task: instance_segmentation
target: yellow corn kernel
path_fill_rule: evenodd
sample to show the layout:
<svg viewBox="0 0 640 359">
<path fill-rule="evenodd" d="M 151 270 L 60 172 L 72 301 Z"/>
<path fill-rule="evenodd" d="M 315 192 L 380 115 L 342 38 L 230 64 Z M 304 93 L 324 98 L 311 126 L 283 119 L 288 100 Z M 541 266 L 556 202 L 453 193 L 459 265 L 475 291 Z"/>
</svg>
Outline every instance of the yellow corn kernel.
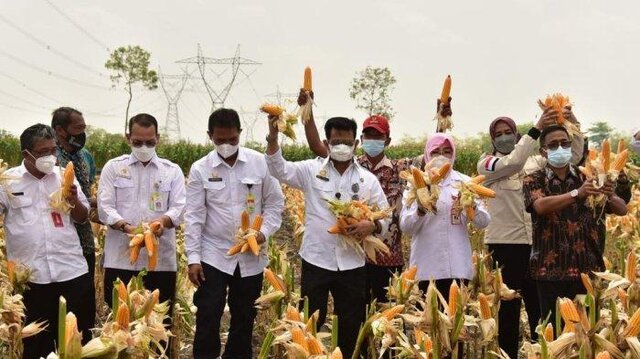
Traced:
<svg viewBox="0 0 640 359">
<path fill-rule="evenodd" d="M 276 117 L 280 116 L 284 112 L 283 108 L 277 105 L 273 104 L 263 104 L 260 109 L 263 112 Z"/>
<path fill-rule="evenodd" d="M 304 73 L 303 90 L 306 91 L 312 91 L 312 73 L 311 68 L 307 66 L 305 69 Z"/>
<path fill-rule="evenodd" d="M 444 82 L 442 90 L 440 99 L 442 104 L 448 104 L 449 100 L 452 82 L 452 80 L 450 75 L 448 75 Z"/>
<path fill-rule="evenodd" d="M 311 336 L 307 338 L 307 346 L 311 355 L 319 355 L 324 354 L 324 350 L 323 346 L 319 340 L 315 337 Z"/>
<path fill-rule="evenodd" d="M 395 318 L 396 315 L 401 314 L 405 307 L 404 305 L 396 305 L 396 306 L 386 309 L 382 314 L 382 316 L 386 318 L 387 320 L 391 320 Z"/>
<path fill-rule="evenodd" d="M 472 182 L 467 184 L 470 190 L 482 197 L 491 198 L 495 198 L 496 194 L 493 190 L 478 184 Z"/>
<path fill-rule="evenodd" d="M 601 155 L 603 163 L 603 167 L 605 172 L 609 172 L 610 168 L 611 158 L 611 150 L 610 143 L 608 139 L 606 139 L 602 142 L 601 151 Z"/>
<path fill-rule="evenodd" d="M 128 330 L 129 324 L 130 315 L 130 311 L 128 305 L 124 302 L 120 302 L 120 304 L 117 310 L 116 318 L 116 322 L 121 330 Z"/>
<path fill-rule="evenodd" d="M 250 216 L 247 210 L 244 210 L 241 215 L 241 230 L 243 231 L 247 231 L 250 227 Z"/>
<path fill-rule="evenodd" d="M 492 314 L 489 302 L 485 294 L 481 292 L 478 296 L 480 307 L 481 318 L 485 320 L 491 318 Z"/>
<path fill-rule="evenodd" d="M 593 296 L 594 294 L 594 289 L 591 280 L 587 274 L 585 273 L 581 273 L 581 280 L 583 285 L 587 291 L 587 293 Z"/>
<path fill-rule="evenodd" d="M 554 329 L 552 324 L 550 323 L 548 323 L 544 331 L 544 337 L 547 342 L 552 342 L 554 339 Z"/>
<path fill-rule="evenodd" d="M 638 336 L 639 333 L 640 335 L 640 308 L 638 308 L 633 315 L 629 320 L 627 326 L 623 332 L 623 337 L 627 338 L 628 337 L 633 337 Z"/>
<path fill-rule="evenodd" d="M 459 287 L 456 281 L 454 280 L 450 286 L 448 302 L 448 313 L 450 317 L 452 317 L 456 315 L 457 307 L 457 303 L 459 291 Z"/>
<path fill-rule="evenodd" d="M 272 286 L 275 290 L 281 291 L 286 294 L 286 289 L 282 280 L 268 268 L 264 268 L 264 275 L 267 280 Z"/>
</svg>

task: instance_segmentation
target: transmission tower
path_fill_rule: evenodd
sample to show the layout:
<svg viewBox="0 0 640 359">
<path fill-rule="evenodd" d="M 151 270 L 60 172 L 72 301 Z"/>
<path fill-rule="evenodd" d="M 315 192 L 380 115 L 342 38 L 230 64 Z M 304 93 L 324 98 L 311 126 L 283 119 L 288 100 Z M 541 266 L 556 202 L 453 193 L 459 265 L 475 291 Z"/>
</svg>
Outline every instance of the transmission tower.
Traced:
<svg viewBox="0 0 640 359">
<path fill-rule="evenodd" d="M 273 98 L 278 106 L 283 106 L 283 102 L 296 101 L 298 96 L 298 93 L 285 93 L 281 92 L 279 86 L 276 87 L 276 92 L 266 95 L 267 98 Z"/>
<path fill-rule="evenodd" d="M 197 45 L 197 56 L 176 61 L 177 63 L 186 64 L 196 64 L 202 81 L 211 101 L 211 108 L 212 112 L 216 109 L 224 106 L 226 100 L 240 71 L 248 78 L 251 75 L 246 73 L 240 68 L 243 66 L 254 66 L 261 65 L 261 63 L 240 56 L 240 45 L 238 45 L 234 56 L 229 58 L 213 58 L 203 56 L 200 44 Z M 214 89 L 211 84 L 212 80 L 208 79 L 206 70 L 208 65 L 214 65 L 219 68 L 222 65 L 231 65 L 231 70 L 230 77 L 223 86 L 218 86 L 219 90 Z M 228 70 L 228 66 L 224 71 L 216 74 L 218 79 Z"/>
<path fill-rule="evenodd" d="M 181 140 L 181 134 L 178 107 L 178 102 L 187 82 L 191 78 L 190 74 L 185 71 L 180 75 L 169 75 L 163 74 L 161 70 L 159 70 L 159 80 L 163 91 L 167 100 L 168 106 L 163 133 L 167 138 L 172 139 Z"/>
</svg>

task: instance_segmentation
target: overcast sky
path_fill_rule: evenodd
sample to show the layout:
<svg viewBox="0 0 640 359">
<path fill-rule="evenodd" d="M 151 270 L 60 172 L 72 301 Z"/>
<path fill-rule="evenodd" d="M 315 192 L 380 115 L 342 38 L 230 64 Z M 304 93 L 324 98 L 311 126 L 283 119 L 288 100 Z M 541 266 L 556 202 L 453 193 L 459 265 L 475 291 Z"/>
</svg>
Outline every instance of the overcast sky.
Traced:
<svg viewBox="0 0 640 359">
<path fill-rule="evenodd" d="M 368 65 L 389 67 L 397 80 L 392 97 L 396 115 L 392 123 L 392 136 L 397 139 L 407 134 L 417 136 L 433 132 L 434 101 L 439 95 L 445 75 L 452 74 L 454 135 L 464 136 L 486 130 L 490 121 L 497 116 L 510 116 L 518 122 L 532 121 L 540 112 L 535 101 L 548 93 L 560 91 L 571 97 L 576 115 L 586 125 L 603 119 L 620 131 L 629 131 L 638 126 L 639 101 L 637 87 L 640 82 L 640 3 L 636 1 L 590 1 L 586 0 L 540 1 L 433 1 L 417 0 L 267 1 L 261 0 L 209 1 L 142 1 L 4 0 L 0 17 L 0 127 L 18 135 L 24 128 L 37 122 L 49 123 L 51 109 L 64 104 L 83 110 L 87 124 L 113 132 L 122 131 L 127 94 L 120 88 L 111 89 L 105 65 L 110 49 L 129 44 L 141 46 L 152 53 L 152 66 L 170 74 L 182 71 L 176 60 L 195 56 L 198 42 L 205 56 L 217 58 L 231 57 L 240 43 L 242 56 L 259 62 L 263 65 L 243 68 L 225 105 L 243 111 L 244 120 L 251 123 L 260 104 L 279 89 L 285 93 L 296 93 L 301 84 L 304 66 L 313 67 L 318 116 L 351 116 L 361 124 L 365 116 L 348 96 L 349 84 L 355 73 Z M 183 137 L 203 143 L 211 106 L 200 80 L 193 79 L 178 104 Z M 150 112 L 164 125 L 168 104 L 161 89 L 153 91 L 136 91 L 131 113 Z M 227 82 L 230 69 L 218 65 L 206 74 L 214 89 L 220 90 Z M 266 118 L 260 117 L 253 138 L 263 141 Z"/>
</svg>

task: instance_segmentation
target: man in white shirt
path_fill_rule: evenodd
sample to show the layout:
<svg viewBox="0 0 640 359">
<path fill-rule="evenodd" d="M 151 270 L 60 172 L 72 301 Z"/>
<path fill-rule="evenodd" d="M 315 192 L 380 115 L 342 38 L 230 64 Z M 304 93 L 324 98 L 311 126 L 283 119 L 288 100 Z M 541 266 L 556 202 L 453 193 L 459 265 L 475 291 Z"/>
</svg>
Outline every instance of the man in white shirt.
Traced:
<svg viewBox="0 0 640 359">
<path fill-rule="evenodd" d="M 335 224 L 336 218 L 330 211 L 325 199 L 338 199 L 343 201 L 362 200 L 383 209 L 389 206 L 385 195 L 377 178 L 354 161 L 354 151 L 358 144 L 356 139 L 357 127 L 356 121 L 342 117 L 335 117 L 328 120 L 325 125 L 326 145 L 329 149 L 329 157 L 297 162 L 289 162 L 284 159 L 278 145 L 278 133 L 275 126 L 269 125 L 270 131 L 267 137 L 267 162 L 270 172 L 280 181 L 303 191 L 305 196 L 305 231 L 300 252 L 302 259 L 301 294 L 309 299 L 309 312 L 320 311 L 318 328 L 325 322 L 328 296 L 330 291 L 334 301 L 335 313 L 339 316 L 338 343 L 345 357 L 352 357 L 358 332 L 365 315 L 366 302 L 365 295 L 366 274 L 364 256 L 352 247 L 345 244 L 339 236 L 328 233 L 327 229 Z M 389 219 L 375 222 L 362 221 L 348 227 L 349 235 L 356 237 L 364 237 L 372 234 L 383 235 L 389 224 Z"/>
<path fill-rule="evenodd" d="M 54 344 L 58 322 L 58 309 L 56 304 L 60 296 L 66 297 L 68 310 L 76 314 L 80 331 L 88 329 L 95 313 L 88 309 L 84 298 L 92 298 L 95 294 L 91 289 L 87 263 L 83 255 L 78 235 L 74 224 L 87 222 L 89 204 L 76 179 L 67 200 L 72 206 L 69 214 L 51 208 L 49 196 L 61 188 L 61 169 L 56 166 L 56 149 L 55 134 L 49 126 L 38 124 L 28 128 L 21 134 L 20 139 L 23 161 L 20 166 L 9 169 L 5 174 L 12 179 L 4 186 L 0 186 L 0 211 L 4 216 L 4 222 L 7 259 L 26 266 L 31 269 L 31 277 L 28 284 L 29 288 L 24 294 L 24 302 L 26 309 L 26 322 L 47 321 L 48 329 L 37 335 L 24 340 L 24 358 L 37 358 L 44 357 L 54 350 Z M 92 338 L 83 338 L 85 342 Z"/>
<path fill-rule="evenodd" d="M 158 125 L 156 119 L 151 115 L 143 113 L 130 118 L 127 139 L 133 152 L 108 161 L 102 169 L 98 192 L 98 211 L 101 222 L 108 226 L 105 242 L 104 257 L 104 290 L 105 302 L 110 306 L 114 280 L 120 278 L 125 284 L 145 268 L 149 271 L 143 279 L 145 287 L 150 290 L 159 289 L 161 302 L 174 300 L 177 267 L 176 258 L 176 239 L 175 228 L 181 224 L 185 205 L 185 181 L 180 166 L 157 156 L 155 149 L 159 142 Z M 149 269 L 149 254 L 146 248 L 142 248 L 136 262 L 130 263 L 129 235 L 143 222 L 153 223 L 157 221 L 162 224 L 161 235 L 157 236 L 158 243 L 157 264 L 155 269 Z"/>
<path fill-rule="evenodd" d="M 252 358 L 252 332 L 256 311 L 253 304 L 261 292 L 264 269 L 267 263 L 266 245 L 265 240 L 280 228 L 284 206 L 284 197 L 278 181 L 270 175 L 263 155 L 257 152 L 239 145 L 241 129 L 239 116 L 235 110 L 222 108 L 210 114 L 208 126 L 208 134 L 216 149 L 193 164 L 188 177 L 187 191 L 186 224 L 186 248 L 189 264 L 189 279 L 198 288 L 194 295 L 194 304 L 197 308 L 193 355 L 195 359 L 219 357 L 221 352 L 220 331 L 220 322 L 227 300 L 231 316 L 228 340 L 222 358 Z M 252 224 L 256 214 L 264 218 L 257 240 L 261 247 L 258 257 L 250 251 L 229 256 L 227 252 L 235 243 L 234 236 L 239 229 L 242 213 L 245 209 L 249 213 Z"/>
<path fill-rule="evenodd" d="M 635 133 L 631 140 L 631 147 L 636 153 L 636 154 L 640 155 L 640 130 L 636 132 Z"/>
</svg>

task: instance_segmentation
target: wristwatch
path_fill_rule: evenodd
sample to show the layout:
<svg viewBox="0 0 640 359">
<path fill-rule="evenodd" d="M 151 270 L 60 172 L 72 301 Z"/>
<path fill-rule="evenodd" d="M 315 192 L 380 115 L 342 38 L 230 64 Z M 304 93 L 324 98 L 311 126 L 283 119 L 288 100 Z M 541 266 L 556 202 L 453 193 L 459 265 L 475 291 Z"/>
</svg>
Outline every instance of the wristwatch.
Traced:
<svg viewBox="0 0 640 359">
<path fill-rule="evenodd" d="M 130 224 L 126 222 L 123 222 L 117 229 L 122 232 L 125 232 L 125 227 Z"/>
<path fill-rule="evenodd" d="M 570 194 L 572 198 L 577 198 L 579 193 L 577 189 L 575 189 L 569 192 L 569 194 Z"/>
</svg>

